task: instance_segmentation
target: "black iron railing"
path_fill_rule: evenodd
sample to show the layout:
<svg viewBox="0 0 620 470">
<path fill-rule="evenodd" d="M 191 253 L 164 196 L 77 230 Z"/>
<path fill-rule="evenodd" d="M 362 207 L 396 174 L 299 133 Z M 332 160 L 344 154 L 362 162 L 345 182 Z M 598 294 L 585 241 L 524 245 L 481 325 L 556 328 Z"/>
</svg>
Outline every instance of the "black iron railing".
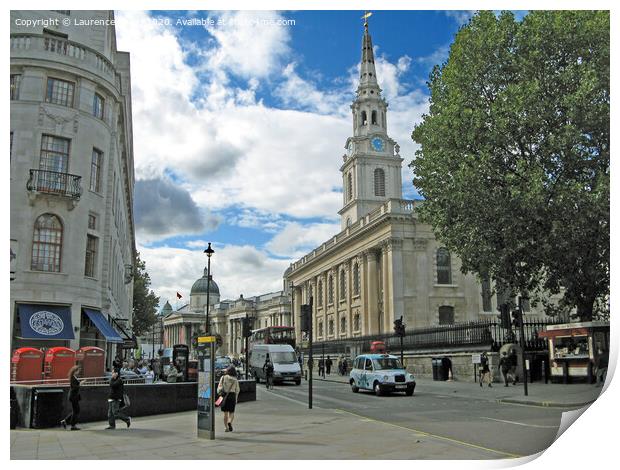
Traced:
<svg viewBox="0 0 620 470">
<path fill-rule="evenodd" d="M 82 192 L 81 181 L 81 176 L 74 175 L 66 173 L 44 170 L 39 170 L 31 169 L 29 179 L 26 185 L 28 191 L 51 194 L 77 199 L 81 197 Z"/>
<path fill-rule="evenodd" d="M 503 344 L 512 343 L 521 343 L 518 329 L 514 327 L 510 329 L 503 328 L 500 323 L 492 320 L 481 320 L 469 322 L 420 328 L 407 331 L 403 339 L 403 346 L 406 351 L 426 350 L 436 348 L 465 347 L 470 346 L 474 348 L 487 349 L 495 351 L 499 350 Z M 393 352 L 400 349 L 400 337 L 394 334 L 379 334 L 343 339 L 313 342 L 313 351 L 328 354 L 347 354 L 352 351 L 359 352 L 369 352 L 371 343 L 375 341 L 383 341 L 389 351 Z M 546 340 L 538 338 L 538 332 L 543 331 L 546 325 L 560 322 L 552 319 L 526 319 L 524 323 L 524 343 L 526 351 L 542 351 L 547 349 Z"/>
</svg>

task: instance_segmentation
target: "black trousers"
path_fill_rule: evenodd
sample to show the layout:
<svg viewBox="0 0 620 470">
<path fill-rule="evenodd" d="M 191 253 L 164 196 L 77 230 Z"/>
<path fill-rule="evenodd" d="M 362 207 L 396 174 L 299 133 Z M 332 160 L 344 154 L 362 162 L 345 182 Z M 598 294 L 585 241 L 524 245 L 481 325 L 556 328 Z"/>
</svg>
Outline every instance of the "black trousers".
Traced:
<svg viewBox="0 0 620 470">
<path fill-rule="evenodd" d="M 75 399 L 70 401 L 72 406 L 72 411 L 64 420 L 64 421 L 74 427 L 77 423 L 79 418 L 80 410 L 79 400 Z"/>
</svg>

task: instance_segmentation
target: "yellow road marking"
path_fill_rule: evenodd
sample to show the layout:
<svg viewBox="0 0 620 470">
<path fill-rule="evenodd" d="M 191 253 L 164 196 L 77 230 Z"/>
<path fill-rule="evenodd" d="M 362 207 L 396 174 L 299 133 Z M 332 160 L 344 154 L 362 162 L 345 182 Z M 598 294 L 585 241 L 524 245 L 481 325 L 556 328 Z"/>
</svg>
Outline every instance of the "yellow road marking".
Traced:
<svg viewBox="0 0 620 470">
<path fill-rule="evenodd" d="M 438 435 L 391 423 L 374 419 L 345 410 L 339 409 L 341 411 L 353 415 L 357 417 L 392 426 L 417 433 L 422 436 L 426 436 L 455 443 L 462 445 L 479 449 L 490 452 L 507 456 L 510 458 L 519 458 L 523 456 L 489 448 L 447 437 Z"/>
</svg>

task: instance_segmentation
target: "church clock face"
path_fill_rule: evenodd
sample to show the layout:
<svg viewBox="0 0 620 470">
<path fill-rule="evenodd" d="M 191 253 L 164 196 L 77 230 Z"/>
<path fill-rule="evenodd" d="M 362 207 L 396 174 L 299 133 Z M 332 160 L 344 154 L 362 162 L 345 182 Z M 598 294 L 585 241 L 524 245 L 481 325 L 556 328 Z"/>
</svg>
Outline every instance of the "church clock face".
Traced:
<svg viewBox="0 0 620 470">
<path fill-rule="evenodd" d="M 385 147 L 385 144 L 383 140 L 379 137 L 374 137 L 371 141 L 372 148 L 376 151 L 383 151 Z"/>
</svg>

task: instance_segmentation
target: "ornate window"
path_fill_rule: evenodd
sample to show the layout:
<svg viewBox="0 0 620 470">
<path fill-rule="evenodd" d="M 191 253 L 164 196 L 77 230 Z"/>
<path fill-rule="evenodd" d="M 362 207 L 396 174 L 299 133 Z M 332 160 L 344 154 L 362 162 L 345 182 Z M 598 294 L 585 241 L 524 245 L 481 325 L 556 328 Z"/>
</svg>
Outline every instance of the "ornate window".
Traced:
<svg viewBox="0 0 620 470">
<path fill-rule="evenodd" d="M 353 267 L 353 281 L 352 279 L 353 285 L 353 294 L 355 295 L 359 295 L 359 266 L 357 262 L 354 262 Z"/>
<path fill-rule="evenodd" d="M 68 81 L 52 78 L 48 78 L 47 85 L 46 102 L 71 107 L 73 106 L 74 88 L 74 83 Z"/>
<path fill-rule="evenodd" d="M 22 75 L 20 74 L 11 74 L 10 77 L 10 100 L 15 100 L 19 99 L 19 94 Z"/>
<path fill-rule="evenodd" d="M 489 277 L 484 277 L 481 282 L 482 290 L 482 294 L 481 292 L 482 297 L 483 309 L 484 312 L 492 312 L 492 304 L 491 285 Z"/>
<path fill-rule="evenodd" d="M 450 306 L 440 306 L 439 309 L 439 324 L 442 325 L 449 324 L 453 324 L 454 322 L 454 308 Z"/>
<path fill-rule="evenodd" d="M 103 120 L 104 116 L 104 112 L 105 100 L 102 96 L 97 93 L 94 94 L 93 107 L 93 115 L 99 119 Z"/>
<path fill-rule="evenodd" d="M 42 134 L 41 148 L 39 168 L 42 170 L 64 173 L 68 172 L 68 164 L 70 141 L 71 140 L 50 135 Z"/>
<path fill-rule="evenodd" d="M 333 297 L 334 292 L 333 277 L 330 273 L 328 280 L 328 304 L 332 304 L 334 300 L 334 295 Z"/>
<path fill-rule="evenodd" d="M 34 225 L 31 265 L 32 270 L 51 272 L 60 272 L 61 266 L 61 256 L 63 232 L 63 228 L 59 218 L 57 216 L 48 213 L 38 217 Z"/>
<path fill-rule="evenodd" d="M 346 296 L 346 274 L 344 269 L 341 269 L 340 274 L 340 300 L 344 300 Z"/>
<path fill-rule="evenodd" d="M 383 169 L 379 168 L 374 170 L 374 196 L 385 196 L 385 174 Z"/>
<path fill-rule="evenodd" d="M 330 319 L 328 323 L 328 335 L 334 335 L 334 320 L 332 319 Z"/>
<path fill-rule="evenodd" d="M 340 334 L 346 333 L 347 322 L 346 321 L 346 317 L 341 317 L 340 322 Z"/>
<path fill-rule="evenodd" d="M 103 152 L 93 148 L 91 162 L 90 186 L 90 190 L 96 192 L 100 192 L 100 181 L 101 169 L 103 157 Z"/>
<path fill-rule="evenodd" d="M 322 280 L 319 280 L 318 283 L 317 291 L 318 293 L 318 302 L 317 302 L 319 307 L 322 307 L 323 303 L 323 287 Z"/>
<path fill-rule="evenodd" d="M 355 331 L 359 331 L 360 329 L 360 315 L 361 314 L 357 313 L 354 315 L 353 322 L 353 330 Z"/>
<path fill-rule="evenodd" d="M 318 336 L 321 337 L 323 336 L 323 323 L 322 321 L 318 323 Z"/>
<path fill-rule="evenodd" d="M 451 273 L 451 262 L 450 255 L 449 251 L 445 248 L 441 248 L 437 250 L 436 258 L 437 270 L 437 284 L 452 284 Z"/>
<path fill-rule="evenodd" d="M 85 262 L 85 268 L 84 275 L 90 277 L 95 277 L 96 258 L 98 241 L 97 237 L 91 235 L 87 235 L 87 240 Z"/>
</svg>

